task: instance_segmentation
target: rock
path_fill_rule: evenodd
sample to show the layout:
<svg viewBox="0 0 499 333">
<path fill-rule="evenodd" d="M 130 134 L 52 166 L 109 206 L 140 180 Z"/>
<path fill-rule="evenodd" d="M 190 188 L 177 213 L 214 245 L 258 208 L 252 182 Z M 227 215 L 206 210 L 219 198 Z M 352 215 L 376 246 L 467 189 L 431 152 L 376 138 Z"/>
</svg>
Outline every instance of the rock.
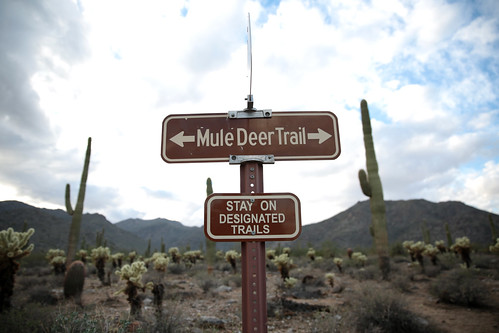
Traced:
<svg viewBox="0 0 499 333">
<path fill-rule="evenodd" d="M 202 316 L 199 318 L 200 326 L 203 328 L 209 328 L 224 329 L 225 327 L 225 321 L 216 317 L 206 316 Z"/>
<path fill-rule="evenodd" d="M 232 288 L 230 286 L 222 285 L 214 289 L 214 292 L 219 293 L 224 292 L 228 292 L 232 291 Z"/>
</svg>

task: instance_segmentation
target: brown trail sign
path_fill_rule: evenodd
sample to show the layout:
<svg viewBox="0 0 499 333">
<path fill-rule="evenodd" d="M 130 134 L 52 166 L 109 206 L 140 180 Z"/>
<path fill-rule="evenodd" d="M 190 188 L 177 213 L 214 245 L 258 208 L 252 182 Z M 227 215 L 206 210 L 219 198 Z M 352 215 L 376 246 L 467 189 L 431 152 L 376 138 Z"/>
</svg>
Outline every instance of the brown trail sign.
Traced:
<svg viewBox="0 0 499 333">
<path fill-rule="evenodd" d="M 205 200 L 205 235 L 215 241 L 241 241 L 242 303 L 243 332 L 267 332 L 266 282 L 265 265 L 265 241 L 278 240 L 292 240 L 297 238 L 301 231 L 300 201 L 295 195 L 288 193 L 265 194 L 263 188 L 263 163 L 273 163 L 278 160 L 323 160 L 336 159 L 340 154 L 340 143 L 337 117 L 329 111 L 283 112 L 272 112 L 268 110 L 256 110 L 252 108 L 252 96 L 248 95 L 248 109 L 220 114 L 189 114 L 168 116 L 163 120 L 162 129 L 161 156 L 167 163 L 227 162 L 240 165 L 240 194 L 213 194 Z"/>
<path fill-rule="evenodd" d="M 300 201 L 296 195 L 289 193 L 260 193 L 258 194 L 212 194 L 205 200 L 205 220 L 204 229 L 206 237 L 214 241 L 276 241 L 293 240 L 297 238 L 301 231 Z"/>
<path fill-rule="evenodd" d="M 168 163 L 197 162 L 228 162 L 230 156 L 249 155 L 273 155 L 274 160 L 317 160 L 336 159 L 340 154 L 340 144 L 337 117 L 332 113 L 327 111 L 273 112 L 270 117 L 256 118 L 231 118 L 230 113 L 216 114 L 197 114 L 171 115 L 165 118 L 163 122 L 161 156 Z"/>
</svg>

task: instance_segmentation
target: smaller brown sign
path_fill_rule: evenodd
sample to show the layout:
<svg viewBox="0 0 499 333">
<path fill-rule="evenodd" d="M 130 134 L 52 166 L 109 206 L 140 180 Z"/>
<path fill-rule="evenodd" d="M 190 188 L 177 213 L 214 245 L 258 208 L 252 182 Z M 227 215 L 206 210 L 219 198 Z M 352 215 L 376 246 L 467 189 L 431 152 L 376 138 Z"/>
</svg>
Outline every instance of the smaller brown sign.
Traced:
<svg viewBox="0 0 499 333">
<path fill-rule="evenodd" d="M 234 194 L 212 194 L 205 200 L 205 218 L 204 229 L 206 237 L 214 241 L 272 241 L 293 240 L 297 238 L 301 232 L 301 209 L 298 197 L 290 193 L 275 193 L 243 194 L 238 193 Z"/>
</svg>

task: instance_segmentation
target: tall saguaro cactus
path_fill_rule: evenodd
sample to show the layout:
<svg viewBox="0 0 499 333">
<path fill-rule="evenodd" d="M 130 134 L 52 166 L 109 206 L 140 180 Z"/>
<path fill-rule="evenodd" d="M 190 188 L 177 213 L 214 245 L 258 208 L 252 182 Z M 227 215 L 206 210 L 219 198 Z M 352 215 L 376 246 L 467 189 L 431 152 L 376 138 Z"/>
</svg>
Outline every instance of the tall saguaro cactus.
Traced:
<svg viewBox="0 0 499 333">
<path fill-rule="evenodd" d="M 378 166 L 375 153 L 369 112 L 367 102 L 364 100 L 361 101 L 361 111 L 363 130 L 364 143 L 366 155 L 367 174 L 363 169 L 359 170 L 358 176 L 363 193 L 370 198 L 370 204 L 372 220 L 372 232 L 376 249 L 379 259 L 379 265 L 384 279 L 387 279 L 390 271 L 388 240 L 386 217 L 386 211 L 382 186 L 378 171 Z"/>
<path fill-rule="evenodd" d="M 82 218 L 86 188 L 86 182 L 87 182 L 90 159 L 91 151 L 91 138 L 89 136 L 85 158 L 84 166 L 81 179 L 77 201 L 74 211 L 70 201 L 70 184 L 66 184 L 65 199 L 66 209 L 68 214 L 72 216 L 72 220 L 69 235 L 67 256 L 66 263 L 66 267 L 69 267 L 76 253 L 76 248 L 79 238 Z"/>
</svg>

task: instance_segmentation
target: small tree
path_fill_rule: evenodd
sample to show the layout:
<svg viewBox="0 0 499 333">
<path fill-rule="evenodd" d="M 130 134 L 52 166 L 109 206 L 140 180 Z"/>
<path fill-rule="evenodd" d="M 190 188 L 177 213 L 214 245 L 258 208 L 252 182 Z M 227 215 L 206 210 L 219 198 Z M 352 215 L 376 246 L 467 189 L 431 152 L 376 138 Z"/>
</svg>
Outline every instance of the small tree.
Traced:
<svg viewBox="0 0 499 333">
<path fill-rule="evenodd" d="M 20 264 L 16 261 L 23 257 L 29 255 L 32 251 L 35 245 L 31 244 L 26 247 L 27 244 L 30 238 L 34 233 L 34 229 L 30 228 L 25 232 L 16 232 L 11 228 L 7 228 L 9 229 L 0 231 L 0 312 L 9 309 L 11 306 L 11 297 L 13 294 L 15 279 L 15 275 L 20 266 Z"/>
</svg>

